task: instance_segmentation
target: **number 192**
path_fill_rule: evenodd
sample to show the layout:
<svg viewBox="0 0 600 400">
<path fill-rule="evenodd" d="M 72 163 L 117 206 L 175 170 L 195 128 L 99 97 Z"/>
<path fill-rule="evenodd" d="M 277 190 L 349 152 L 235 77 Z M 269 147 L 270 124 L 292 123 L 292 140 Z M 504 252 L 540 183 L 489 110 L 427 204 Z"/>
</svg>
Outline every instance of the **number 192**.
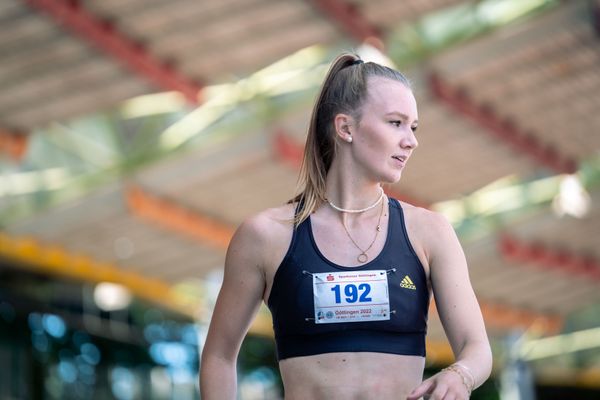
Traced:
<svg viewBox="0 0 600 400">
<path fill-rule="evenodd" d="M 372 301 L 372 298 L 368 296 L 371 290 L 371 286 L 367 283 L 363 283 L 357 286 L 353 284 L 348 284 L 344 286 L 345 302 L 350 303 L 354 303 L 358 301 L 363 302 L 368 302 Z M 335 300 L 336 304 L 341 303 L 341 288 L 339 284 L 331 288 L 335 295 Z"/>
</svg>

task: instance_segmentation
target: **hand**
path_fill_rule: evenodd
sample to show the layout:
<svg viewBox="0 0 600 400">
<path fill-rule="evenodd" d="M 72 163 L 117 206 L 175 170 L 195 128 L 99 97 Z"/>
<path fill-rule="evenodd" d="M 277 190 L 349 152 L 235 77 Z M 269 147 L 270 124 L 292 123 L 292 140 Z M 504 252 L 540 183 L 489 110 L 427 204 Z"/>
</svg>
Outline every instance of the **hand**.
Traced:
<svg viewBox="0 0 600 400">
<path fill-rule="evenodd" d="M 448 370 L 444 370 L 425 380 L 409 394 L 406 400 L 418 400 L 424 395 L 426 399 L 433 400 L 462 400 L 469 399 L 470 393 L 464 383 L 462 378 L 458 373 Z"/>
</svg>

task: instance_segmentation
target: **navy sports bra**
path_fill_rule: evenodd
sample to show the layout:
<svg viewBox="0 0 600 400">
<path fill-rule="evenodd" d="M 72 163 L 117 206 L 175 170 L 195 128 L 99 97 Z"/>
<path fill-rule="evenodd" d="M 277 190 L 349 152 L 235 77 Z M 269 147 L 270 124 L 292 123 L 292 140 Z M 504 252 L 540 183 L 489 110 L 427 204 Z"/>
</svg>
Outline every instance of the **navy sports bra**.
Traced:
<svg viewBox="0 0 600 400">
<path fill-rule="evenodd" d="M 425 340 L 429 302 L 430 297 L 424 269 L 409 241 L 405 226 L 402 208 L 397 200 L 389 199 L 389 218 L 387 238 L 383 249 L 375 259 L 363 265 L 355 267 L 346 267 L 335 264 L 324 257 L 316 245 L 312 232 L 310 217 L 295 228 L 290 246 L 274 277 L 272 288 L 267 303 L 272 314 L 278 359 L 337 352 L 376 352 L 396 354 L 425 356 Z M 386 319 L 382 320 L 326 323 L 334 320 L 334 315 L 361 311 L 345 301 L 369 300 L 374 299 L 370 291 L 370 282 L 364 277 L 374 274 L 368 271 L 379 271 L 378 275 L 387 275 L 387 288 L 385 283 L 379 286 L 379 293 L 387 292 L 389 314 L 384 312 Z M 325 280 L 351 275 L 363 277 L 354 287 L 336 287 Z M 327 287 L 326 293 L 332 300 L 333 308 L 326 308 L 332 304 L 322 305 L 314 277 L 327 277 L 323 282 Z"/>
</svg>

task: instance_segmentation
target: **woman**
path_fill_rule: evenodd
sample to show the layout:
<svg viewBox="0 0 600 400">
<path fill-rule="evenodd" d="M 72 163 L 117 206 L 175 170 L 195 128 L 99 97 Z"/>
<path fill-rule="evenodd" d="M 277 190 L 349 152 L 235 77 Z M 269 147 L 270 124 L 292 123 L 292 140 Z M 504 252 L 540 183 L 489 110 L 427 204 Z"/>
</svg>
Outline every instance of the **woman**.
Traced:
<svg viewBox="0 0 600 400">
<path fill-rule="evenodd" d="M 272 311 L 279 363 L 286 399 L 420 399 L 467 399 L 472 389 L 487 380 L 491 367 L 491 353 L 480 310 L 470 284 L 464 254 L 452 228 L 443 217 L 436 213 L 385 197 L 381 184 L 397 182 L 411 154 L 418 144 L 415 134 L 418 122 L 416 101 L 405 77 L 398 72 L 371 62 L 364 63 L 353 54 L 343 54 L 334 61 L 327 75 L 313 111 L 300 178 L 301 193 L 289 204 L 264 211 L 246 220 L 235 233 L 227 252 L 224 279 L 203 351 L 201 369 L 202 399 L 234 399 L 236 395 L 236 360 L 240 345 L 262 299 Z M 437 309 L 457 360 L 452 366 L 423 381 L 427 311 L 432 291 L 436 299 Z"/>
</svg>

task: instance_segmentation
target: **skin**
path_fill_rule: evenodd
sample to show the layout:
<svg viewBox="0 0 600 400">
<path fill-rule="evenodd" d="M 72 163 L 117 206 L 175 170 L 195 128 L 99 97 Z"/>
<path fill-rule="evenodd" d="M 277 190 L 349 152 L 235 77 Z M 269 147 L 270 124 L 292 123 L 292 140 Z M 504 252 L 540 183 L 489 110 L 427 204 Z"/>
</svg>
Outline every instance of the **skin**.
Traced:
<svg viewBox="0 0 600 400">
<path fill-rule="evenodd" d="M 264 211 L 246 220 L 235 233 L 227 253 L 224 280 L 216 305 L 202 356 L 201 389 L 203 399 L 236 399 L 236 361 L 240 345 L 262 301 L 267 301 L 275 273 L 289 246 L 292 235 L 291 219 L 294 212 L 293 204 Z M 414 131 L 418 119 L 416 102 L 411 91 L 400 82 L 378 77 L 368 79 L 368 96 L 361 108 L 360 121 L 350 115 L 338 114 L 334 120 L 339 147 L 326 180 L 328 198 L 342 208 L 364 208 L 378 199 L 380 182 L 398 182 L 408 159 L 418 144 Z M 415 400 L 421 398 L 452 400 L 469 398 L 461 377 L 456 372 L 444 371 L 422 382 L 424 357 L 361 352 L 357 353 L 332 353 L 285 359 L 279 364 L 287 399 L 404 399 Z M 434 212 L 402 203 L 409 238 L 424 268 L 443 325 L 457 360 L 473 372 L 476 386 L 486 380 L 491 370 L 491 353 L 480 310 L 469 281 L 467 266 L 461 246 L 451 226 L 444 217 Z M 349 266 L 359 266 L 356 256 L 360 253 L 348 238 L 342 224 L 345 223 L 354 240 L 365 248 L 373 239 L 373 233 L 380 211 L 379 207 L 357 215 L 337 212 L 325 203 L 311 215 L 313 234 L 320 251 L 333 262 Z M 381 251 L 387 236 L 380 233 L 368 253 L 371 260 Z M 385 207 L 381 222 L 382 232 L 387 232 L 389 212 Z M 404 157 L 404 163 L 394 159 L 394 155 Z"/>
</svg>

